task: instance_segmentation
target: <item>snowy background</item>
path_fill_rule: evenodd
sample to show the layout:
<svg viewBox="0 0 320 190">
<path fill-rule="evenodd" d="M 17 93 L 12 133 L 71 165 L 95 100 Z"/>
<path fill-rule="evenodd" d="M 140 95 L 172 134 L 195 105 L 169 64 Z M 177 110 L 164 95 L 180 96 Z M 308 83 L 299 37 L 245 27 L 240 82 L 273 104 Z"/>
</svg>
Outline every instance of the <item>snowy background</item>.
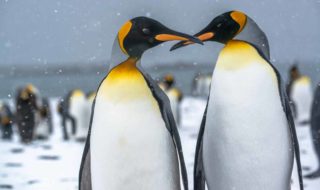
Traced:
<svg viewBox="0 0 320 190">
<path fill-rule="evenodd" d="M 66 95 L 71 89 L 80 88 L 87 92 L 96 89 L 100 81 L 105 75 L 111 53 L 112 43 L 120 26 L 129 19 L 138 16 L 147 16 L 156 19 L 175 30 L 192 34 L 207 25 L 215 16 L 227 11 L 237 9 L 245 12 L 258 23 L 268 37 L 270 43 L 272 63 L 280 70 L 283 78 L 287 79 L 287 70 L 294 63 L 298 63 L 302 73 L 310 76 L 314 87 L 320 80 L 320 34 L 320 0 L 261 0 L 257 1 L 247 0 L 136 0 L 70 0 L 66 1 L 38 0 L 19 1 L 11 0 L 0 0 L 0 97 L 10 101 L 15 95 L 16 88 L 27 83 L 33 83 L 40 91 L 42 95 L 51 98 L 54 127 L 54 133 L 48 141 L 36 141 L 29 145 L 20 144 L 16 135 L 14 142 L 0 142 L 0 189 L 17 189 L 48 190 L 53 189 L 68 190 L 77 188 L 79 166 L 84 144 L 72 140 L 68 142 L 62 141 L 60 119 L 56 113 L 56 98 Z M 213 43 L 208 43 L 204 46 L 190 46 L 169 54 L 169 49 L 172 43 L 166 43 L 145 53 L 142 62 L 147 71 L 156 79 L 167 73 L 171 73 L 175 75 L 178 87 L 183 91 L 186 96 L 181 105 L 182 121 L 180 131 L 188 169 L 190 188 L 192 188 L 192 174 L 195 144 L 198 130 L 205 104 L 205 99 L 190 97 L 192 79 L 200 73 L 207 74 L 211 73 L 221 45 Z M 303 173 L 307 174 L 315 170 L 318 166 L 313 150 L 308 126 L 297 126 L 302 158 Z M 318 190 L 320 186 L 320 179 L 316 180 L 305 180 L 305 190 Z"/>
<path fill-rule="evenodd" d="M 77 189 L 78 183 L 78 174 L 84 143 L 80 143 L 73 140 L 66 142 L 62 140 L 62 134 L 59 116 L 53 111 L 54 133 L 48 141 L 36 141 L 29 145 L 23 145 L 18 142 L 18 138 L 15 136 L 15 142 L 0 142 L 0 189 L 37 190 L 66 190 Z M 203 112 L 206 104 L 205 100 L 200 98 L 186 97 L 181 104 L 181 113 L 182 119 L 180 129 L 179 127 L 189 178 L 190 190 L 193 189 L 193 165 L 195 153 L 195 147 L 197 135 Z M 310 134 L 309 127 L 305 126 L 297 126 L 297 130 L 300 143 L 300 148 L 302 160 L 303 171 L 304 175 L 312 172 L 317 169 L 318 164 L 314 154 Z M 310 180 L 305 179 L 305 190 L 318 190 L 320 186 L 320 179 Z M 56 104 L 55 99 L 51 103 L 51 107 L 55 108 Z M 295 185 L 291 190 L 298 190 Z"/>
</svg>

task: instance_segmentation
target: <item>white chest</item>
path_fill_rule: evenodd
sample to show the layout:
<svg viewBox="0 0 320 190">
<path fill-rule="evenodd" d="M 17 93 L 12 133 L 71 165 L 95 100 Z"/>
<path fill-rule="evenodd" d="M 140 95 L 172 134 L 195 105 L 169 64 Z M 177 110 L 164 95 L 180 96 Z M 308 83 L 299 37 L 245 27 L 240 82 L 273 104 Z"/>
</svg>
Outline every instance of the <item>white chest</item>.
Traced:
<svg viewBox="0 0 320 190">
<path fill-rule="evenodd" d="M 129 189 L 133 190 L 152 189 L 179 189 L 179 170 L 175 148 L 173 142 L 162 118 L 160 111 L 151 94 L 138 98 L 135 94 L 134 99 L 122 101 L 115 101 L 109 100 L 101 96 L 98 91 L 95 107 L 92 126 L 91 143 L 91 168 L 93 189 L 100 190 L 108 189 L 113 190 Z"/>
<path fill-rule="evenodd" d="M 223 190 L 232 188 L 252 190 L 257 189 L 263 189 L 282 190 L 288 187 L 292 163 L 291 140 L 285 114 L 282 107 L 276 79 L 269 65 L 264 64 L 253 63 L 242 68 L 232 70 L 216 68 L 213 75 L 210 99 L 208 106 L 206 126 L 203 141 L 204 154 L 203 152 L 206 177 L 210 179 L 208 182 L 209 187 Z"/>
</svg>

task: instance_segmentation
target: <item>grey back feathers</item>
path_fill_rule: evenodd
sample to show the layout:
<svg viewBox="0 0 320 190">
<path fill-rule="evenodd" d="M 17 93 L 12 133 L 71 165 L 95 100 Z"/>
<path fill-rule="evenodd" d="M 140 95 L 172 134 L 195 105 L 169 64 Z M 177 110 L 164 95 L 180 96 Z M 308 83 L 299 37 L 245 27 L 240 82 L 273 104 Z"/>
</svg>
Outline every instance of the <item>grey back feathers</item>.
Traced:
<svg viewBox="0 0 320 190">
<path fill-rule="evenodd" d="M 269 43 L 267 37 L 263 31 L 260 28 L 251 18 L 247 16 L 247 21 L 246 25 L 243 30 L 243 31 L 238 34 L 235 38 L 236 39 L 248 42 L 251 44 L 253 44 L 259 50 L 263 53 L 263 56 L 270 60 L 270 56 Z"/>
</svg>

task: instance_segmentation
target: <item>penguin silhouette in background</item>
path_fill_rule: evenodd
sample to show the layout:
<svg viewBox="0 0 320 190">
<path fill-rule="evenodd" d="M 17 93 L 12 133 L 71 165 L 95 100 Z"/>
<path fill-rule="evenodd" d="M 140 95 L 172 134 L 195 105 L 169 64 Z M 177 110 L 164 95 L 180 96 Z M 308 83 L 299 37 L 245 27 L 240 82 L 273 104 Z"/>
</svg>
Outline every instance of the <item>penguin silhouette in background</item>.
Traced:
<svg viewBox="0 0 320 190">
<path fill-rule="evenodd" d="M 63 135 L 63 139 L 67 141 L 68 140 L 69 140 L 71 135 L 75 135 L 76 129 L 76 122 L 74 118 L 70 115 L 68 111 L 69 103 L 68 98 L 71 93 L 67 93 L 69 94 L 64 98 L 61 98 L 58 103 L 57 107 L 57 111 L 61 118 L 61 123 Z"/>
<path fill-rule="evenodd" d="M 312 94 L 312 88 L 311 79 L 307 76 L 301 75 L 297 66 L 295 64 L 290 70 L 290 78 L 289 83 L 287 87 L 287 92 L 289 92 L 289 98 L 292 102 L 292 106 L 295 118 L 297 122 L 297 124 L 301 125 L 305 125 L 310 123 L 310 118 L 313 95 Z"/>
<path fill-rule="evenodd" d="M 305 176 L 307 178 L 319 178 L 320 176 L 320 82 L 317 86 L 314 96 L 311 115 L 311 131 L 314 148 L 318 162 L 318 169 L 315 171 Z"/>
<path fill-rule="evenodd" d="M 11 140 L 12 138 L 13 131 L 12 127 L 13 123 L 13 116 L 12 111 L 11 111 L 9 106 L 6 103 L 0 102 L 0 125 L 2 137 L 0 137 L 4 140 Z"/>
<path fill-rule="evenodd" d="M 163 77 L 163 89 L 167 96 L 168 96 L 170 103 L 172 112 L 176 122 L 177 122 L 178 125 L 180 122 L 180 102 L 182 101 L 183 95 L 181 91 L 176 87 L 175 86 L 175 80 L 173 75 L 172 74 L 168 74 Z"/>
<path fill-rule="evenodd" d="M 267 189 L 272 190 L 290 190 L 291 180 L 294 157 L 295 157 L 299 175 L 300 189 L 303 189 L 298 141 L 288 99 L 280 76 L 276 69 L 270 62 L 269 48 L 267 37 L 253 20 L 243 13 L 238 11 L 231 11 L 218 16 L 206 27 L 194 36 L 204 41 L 213 41 L 225 44 L 224 48 L 220 51 L 212 78 L 210 94 L 201 125 L 197 143 L 194 172 L 194 190 L 204 190 L 207 183 L 208 189 L 228 190 L 232 189 L 247 190 Z M 172 47 L 171 50 L 191 44 L 193 42 L 182 41 Z"/>
<path fill-rule="evenodd" d="M 170 107 L 168 98 L 153 79 L 146 73 L 139 63 L 142 56 L 145 51 L 166 41 L 175 40 L 190 40 L 194 42 L 201 43 L 198 39 L 172 30 L 152 19 L 145 17 L 137 17 L 126 22 L 119 31 L 113 47 L 110 68 L 108 73 L 99 86 L 93 107 L 90 127 L 82 159 L 79 176 L 79 189 L 84 190 L 119 190 L 123 189 L 140 190 L 160 189 L 165 190 L 180 190 L 180 170 L 182 174 L 184 190 L 188 189 L 187 175 L 179 135 Z"/>
<path fill-rule="evenodd" d="M 70 115 L 75 119 L 76 123 L 76 127 L 75 140 L 79 142 L 84 142 L 86 138 L 89 126 L 87 123 L 87 102 L 85 93 L 79 89 L 74 89 L 76 90 L 73 90 L 69 97 L 69 105 L 68 110 Z"/>
<path fill-rule="evenodd" d="M 93 104 L 96 94 L 96 92 L 94 91 L 87 93 L 86 98 L 86 106 L 85 111 L 86 113 L 84 114 L 85 118 L 85 125 L 86 125 L 88 129 L 90 125 L 90 123 L 91 113 Z M 88 130 L 86 130 L 86 134 L 83 139 L 84 141 L 87 136 L 87 134 Z"/>
<path fill-rule="evenodd" d="M 52 122 L 50 118 L 51 117 L 50 110 L 48 103 L 48 101 L 44 98 L 42 99 L 42 103 L 43 104 L 39 105 L 38 112 L 39 116 L 39 120 L 35 129 L 35 138 L 39 140 L 46 140 L 49 138 L 50 134 L 50 127 L 52 131 L 52 124 L 49 123 Z"/>
<path fill-rule="evenodd" d="M 194 77 L 193 84 L 193 94 L 197 96 L 206 97 L 210 96 L 209 95 L 211 80 L 211 74 L 198 74 Z"/>
<path fill-rule="evenodd" d="M 42 107 L 44 110 L 46 114 L 44 115 L 46 115 L 45 119 L 49 127 L 49 134 L 52 134 L 54 132 L 53 125 L 52 117 L 51 108 L 48 98 L 42 98 Z"/>
<path fill-rule="evenodd" d="M 83 126 L 86 120 L 85 115 L 86 108 L 85 105 L 86 98 L 84 94 L 81 90 L 77 89 L 74 89 L 67 94 L 65 98 L 61 99 L 58 105 L 58 111 L 62 118 L 63 136 L 64 140 L 68 140 L 72 136 L 76 138 L 79 136 L 79 129 L 81 133 L 82 131 Z"/>
<path fill-rule="evenodd" d="M 26 85 L 28 86 L 18 89 L 18 90 L 16 98 L 16 121 L 21 140 L 24 143 L 31 143 L 34 138 L 34 131 L 37 123 L 38 105 L 38 101 L 39 93 L 37 89 L 31 84 Z"/>
</svg>

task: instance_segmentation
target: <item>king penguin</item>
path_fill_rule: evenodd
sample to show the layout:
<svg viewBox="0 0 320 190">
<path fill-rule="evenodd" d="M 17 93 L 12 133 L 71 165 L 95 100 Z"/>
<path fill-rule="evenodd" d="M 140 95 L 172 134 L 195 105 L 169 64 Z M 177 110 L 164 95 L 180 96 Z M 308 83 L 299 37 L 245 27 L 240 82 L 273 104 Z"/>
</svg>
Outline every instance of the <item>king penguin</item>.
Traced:
<svg viewBox="0 0 320 190">
<path fill-rule="evenodd" d="M 21 138 L 21 142 L 26 143 L 28 143 L 27 144 L 32 142 L 34 138 L 34 133 L 36 126 L 37 126 L 39 117 L 38 116 L 39 104 L 39 100 L 40 94 L 36 87 L 31 84 L 29 84 L 24 87 L 18 89 L 15 103 L 16 107 L 15 120 L 18 128 L 19 134 Z"/>
<path fill-rule="evenodd" d="M 311 80 L 308 76 L 304 75 L 301 75 L 299 70 L 297 66 L 296 65 L 291 68 L 290 73 L 291 79 L 288 86 L 287 90 L 289 99 L 292 101 L 292 109 L 294 117 L 296 124 L 300 125 L 300 126 L 309 124 L 310 122 L 312 102 L 313 97 L 312 92 L 312 85 Z"/>
<path fill-rule="evenodd" d="M 228 190 L 232 189 L 243 190 L 289 190 L 294 158 L 294 153 L 298 165 L 300 189 L 303 189 L 298 143 L 293 120 L 287 97 L 279 74 L 275 67 L 270 63 L 268 42 L 266 36 L 253 20 L 240 11 L 231 11 L 218 16 L 206 27 L 194 36 L 204 41 L 215 41 L 225 45 L 219 54 L 212 78 L 210 94 L 202 122 L 197 142 L 194 172 L 194 190 L 204 190 L 206 182 L 208 189 Z M 191 42 L 183 41 L 173 46 L 171 50 L 191 44 Z"/>
<path fill-rule="evenodd" d="M 175 80 L 174 76 L 172 74 L 168 74 L 163 77 L 163 79 L 164 89 L 162 89 L 168 97 L 170 102 L 172 112 L 175 120 L 179 127 L 180 121 L 180 104 L 182 100 L 183 96 L 182 92 L 176 87 Z"/>
<path fill-rule="evenodd" d="M 79 89 L 75 89 L 71 94 L 69 102 L 69 109 L 70 115 L 74 117 L 76 122 L 76 130 L 75 137 L 76 141 L 81 142 L 85 142 L 85 139 L 87 135 L 89 126 L 87 122 L 86 116 L 87 114 L 87 102 L 85 93 L 81 90 Z"/>
<path fill-rule="evenodd" d="M 153 79 L 143 70 L 139 63 L 143 53 L 147 50 L 166 41 L 177 40 L 190 40 L 199 44 L 203 43 L 194 37 L 171 30 L 157 21 L 146 17 L 136 17 L 126 22 L 119 31 L 114 43 L 109 71 L 98 88 L 93 107 L 90 127 L 82 159 L 79 176 L 79 189 L 84 190 L 129 190 L 148 190 L 152 189 L 171 190 L 180 190 L 180 174 L 181 172 L 184 189 L 188 189 L 187 176 L 179 134 L 173 117 L 168 98 Z"/>
</svg>

